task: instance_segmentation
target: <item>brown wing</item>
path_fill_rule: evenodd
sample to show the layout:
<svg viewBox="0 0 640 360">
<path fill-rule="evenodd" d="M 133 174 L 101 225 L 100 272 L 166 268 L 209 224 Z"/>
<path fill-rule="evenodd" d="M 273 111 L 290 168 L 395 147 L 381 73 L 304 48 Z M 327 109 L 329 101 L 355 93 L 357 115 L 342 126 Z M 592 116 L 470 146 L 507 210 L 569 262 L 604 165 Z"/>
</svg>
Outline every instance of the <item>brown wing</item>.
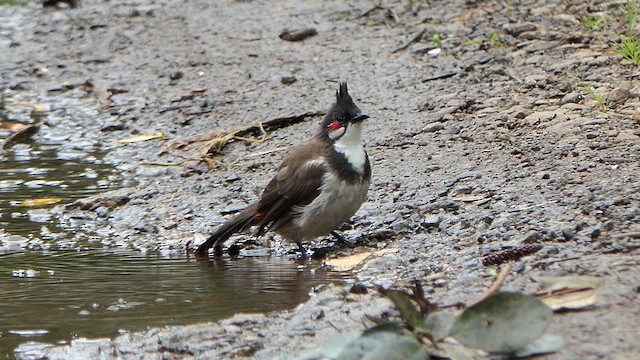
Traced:
<svg viewBox="0 0 640 360">
<path fill-rule="evenodd" d="M 322 146 L 314 140 L 293 149 L 284 160 L 277 173 L 267 186 L 258 205 L 259 236 L 261 235 L 276 221 L 287 215 L 294 206 L 302 206 L 310 203 L 319 195 L 325 169 L 321 154 Z"/>
</svg>

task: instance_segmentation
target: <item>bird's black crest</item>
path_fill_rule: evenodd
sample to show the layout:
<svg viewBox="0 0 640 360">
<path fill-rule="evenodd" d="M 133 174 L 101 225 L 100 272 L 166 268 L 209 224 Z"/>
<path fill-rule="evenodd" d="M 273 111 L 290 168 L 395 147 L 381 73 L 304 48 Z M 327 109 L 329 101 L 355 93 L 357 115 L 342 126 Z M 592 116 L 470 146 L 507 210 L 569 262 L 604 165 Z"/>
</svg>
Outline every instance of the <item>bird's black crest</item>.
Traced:
<svg viewBox="0 0 640 360">
<path fill-rule="evenodd" d="M 340 82 L 339 89 L 336 93 L 336 99 L 338 103 L 342 100 L 350 99 L 350 97 L 348 93 L 347 83 L 345 80 L 344 82 Z"/>
<path fill-rule="evenodd" d="M 340 83 L 338 91 L 336 93 L 336 101 L 327 113 L 322 123 L 320 133 L 326 136 L 326 127 L 332 122 L 336 120 L 344 121 L 348 121 L 355 118 L 359 114 L 361 113 L 360 109 L 355 105 L 351 97 L 348 93 L 347 82 L 345 81 Z"/>
</svg>

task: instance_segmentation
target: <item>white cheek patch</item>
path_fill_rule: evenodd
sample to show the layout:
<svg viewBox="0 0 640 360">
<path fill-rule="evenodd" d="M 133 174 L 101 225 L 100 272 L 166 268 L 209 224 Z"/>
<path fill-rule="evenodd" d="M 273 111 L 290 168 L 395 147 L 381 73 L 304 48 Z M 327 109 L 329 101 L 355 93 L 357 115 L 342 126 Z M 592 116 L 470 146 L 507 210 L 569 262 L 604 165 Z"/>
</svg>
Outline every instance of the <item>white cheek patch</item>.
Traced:
<svg viewBox="0 0 640 360">
<path fill-rule="evenodd" d="M 332 130 L 328 132 L 328 136 L 333 140 L 334 140 L 340 137 L 345 133 L 346 129 L 345 127 L 342 127 L 335 130 Z"/>
<path fill-rule="evenodd" d="M 346 133 L 340 139 L 335 142 L 334 147 L 335 150 L 345 155 L 349 163 L 353 166 L 355 171 L 359 172 L 360 174 L 364 174 L 364 169 L 366 162 L 367 156 L 363 146 L 361 143 L 361 137 L 362 127 L 361 122 L 348 126 Z"/>
</svg>

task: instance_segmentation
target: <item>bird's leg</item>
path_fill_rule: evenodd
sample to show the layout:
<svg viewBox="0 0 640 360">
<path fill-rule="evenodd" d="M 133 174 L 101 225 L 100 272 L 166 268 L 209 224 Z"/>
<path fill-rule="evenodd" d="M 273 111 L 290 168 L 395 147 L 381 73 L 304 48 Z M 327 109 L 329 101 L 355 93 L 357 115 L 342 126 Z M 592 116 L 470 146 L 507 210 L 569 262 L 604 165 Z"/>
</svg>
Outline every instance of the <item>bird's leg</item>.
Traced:
<svg viewBox="0 0 640 360">
<path fill-rule="evenodd" d="M 216 257 L 222 257 L 223 255 L 223 249 L 221 244 L 215 244 L 213 248 L 214 249 L 213 254 Z"/>
<path fill-rule="evenodd" d="M 338 233 L 335 230 L 330 233 L 336 240 L 338 247 L 348 246 L 352 244 L 347 240 L 346 241 L 345 237 Z"/>
<path fill-rule="evenodd" d="M 301 258 L 305 260 L 309 257 L 308 256 L 306 250 L 303 245 L 301 241 L 299 242 L 297 242 L 298 248 L 301 253 Z"/>
</svg>

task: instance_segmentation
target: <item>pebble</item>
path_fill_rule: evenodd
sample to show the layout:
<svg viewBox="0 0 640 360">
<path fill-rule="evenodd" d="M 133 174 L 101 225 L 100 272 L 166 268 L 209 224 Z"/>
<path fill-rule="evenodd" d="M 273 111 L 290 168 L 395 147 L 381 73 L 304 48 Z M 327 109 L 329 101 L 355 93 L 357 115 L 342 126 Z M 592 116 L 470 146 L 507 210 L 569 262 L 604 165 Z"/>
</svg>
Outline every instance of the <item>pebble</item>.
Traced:
<svg viewBox="0 0 640 360">
<path fill-rule="evenodd" d="M 431 215 L 425 217 L 422 222 L 422 225 L 427 228 L 430 228 L 438 226 L 441 220 L 440 216 L 436 215 Z"/>
<path fill-rule="evenodd" d="M 575 234 L 574 230 L 568 227 L 565 227 L 561 229 L 561 232 L 565 240 L 570 240 L 574 239 L 576 234 Z"/>
<path fill-rule="evenodd" d="M 564 97 L 560 100 L 560 104 L 563 105 L 569 103 L 578 103 L 584 100 L 584 95 L 578 92 L 572 92 L 562 96 Z"/>
<path fill-rule="evenodd" d="M 178 71 L 172 72 L 169 76 L 170 79 L 173 80 L 177 80 L 181 79 L 184 75 L 185 74 L 183 71 L 179 70 Z"/>
<path fill-rule="evenodd" d="M 424 132 L 430 133 L 432 132 L 436 132 L 444 129 L 445 127 L 443 123 L 439 122 L 435 122 L 427 125 L 421 130 Z"/>
</svg>

